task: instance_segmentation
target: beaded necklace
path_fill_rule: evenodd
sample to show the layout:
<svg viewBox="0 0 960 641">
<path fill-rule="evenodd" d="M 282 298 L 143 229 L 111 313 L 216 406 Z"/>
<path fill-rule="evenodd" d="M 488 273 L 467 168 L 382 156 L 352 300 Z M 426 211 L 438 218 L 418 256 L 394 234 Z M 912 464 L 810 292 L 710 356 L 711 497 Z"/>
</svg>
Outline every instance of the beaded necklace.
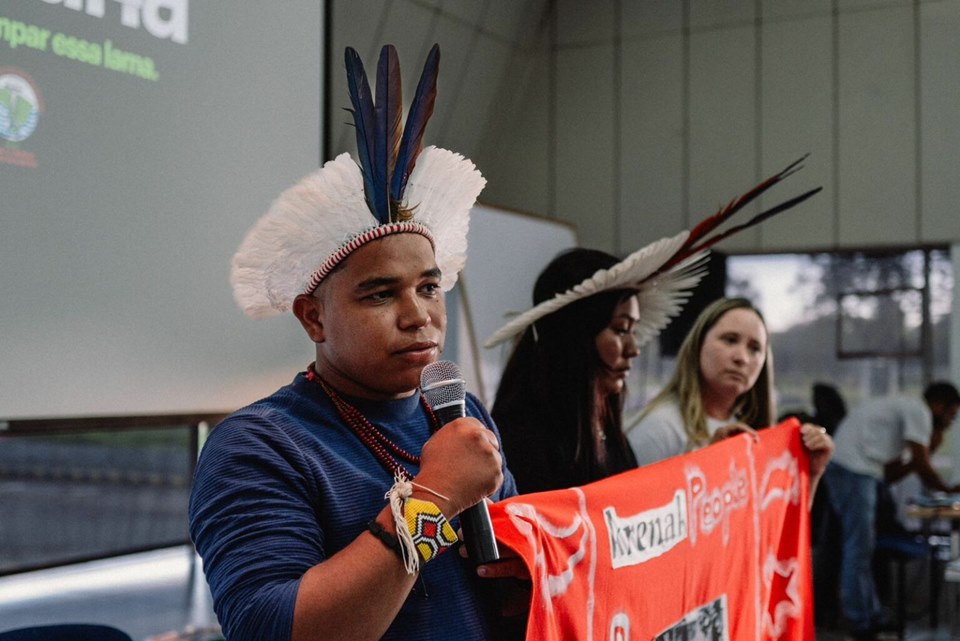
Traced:
<svg viewBox="0 0 960 641">
<path fill-rule="evenodd" d="M 305 375 L 308 380 L 319 384 L 336 409 L 339 416 L 373 455 L 385 470 L 392 475 L 401 475 L 407 480 L 412 480 L 413 476 L 397 459 L 401 459 L 407 463 L 419 465 L 421 456 L 412 454 L 395 444 L 365 417 L 360 411 L 345 400 L 322 379 L 316 371 L 314 364 L 310 364 Z M 440 427 L 438 419 L 422 394 L 420 394 L 420 402 L 429 417 L 432 433 L 437 431 Z"/>
</svg>

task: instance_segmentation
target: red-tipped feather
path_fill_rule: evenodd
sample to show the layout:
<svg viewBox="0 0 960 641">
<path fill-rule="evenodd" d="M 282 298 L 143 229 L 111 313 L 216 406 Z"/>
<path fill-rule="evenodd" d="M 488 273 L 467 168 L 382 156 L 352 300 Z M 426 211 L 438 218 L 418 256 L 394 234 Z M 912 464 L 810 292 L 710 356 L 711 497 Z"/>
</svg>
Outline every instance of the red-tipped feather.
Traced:
<svg viewBox="0 0 960 641">
<path fill-rule="evenodd" d="M 722 208 L 715 214 L 703 220 L 691 230 L 686 246 L 692 246 L 701 238 L 723 223 L 738 211 L 751 202 L 773 185 L 799 170 L 799 165 L 809 154 L 788 165 L 785 169 L 763 181 L 742 195 L 732 200 L 727 206 Z"/>
<path fill-rule="evenodd" d="M 779 213 L 791 208 L 809 198 L 822 190 L 822 187 L 817 187 L 761 213 L 747 221 L 709 238 L 697 245 L 689 248 L 689 255 L 706 249 L 722 240 L 748 228 L 757 225 Z"/>
<path fill-rule="evenodd" d="M 788 165 L 785 169 L 766 179 L 742 195 L 734 199 L 715 214 L 703 220 L 692 229 L 687 240 L 677 252 L 659 271 L 662 272 L 679 263 L 691 255 L 709 248 L 720 241 L 768 219 L 797 205 L 823 189 L 818 187 L 777 205 L 755 216 L 746 222 L 710 237 L 706 237 L 735 214 L 771 187 L 802 168 L 801 163 L 807 158 L 808 154 Z"/>
</svg>

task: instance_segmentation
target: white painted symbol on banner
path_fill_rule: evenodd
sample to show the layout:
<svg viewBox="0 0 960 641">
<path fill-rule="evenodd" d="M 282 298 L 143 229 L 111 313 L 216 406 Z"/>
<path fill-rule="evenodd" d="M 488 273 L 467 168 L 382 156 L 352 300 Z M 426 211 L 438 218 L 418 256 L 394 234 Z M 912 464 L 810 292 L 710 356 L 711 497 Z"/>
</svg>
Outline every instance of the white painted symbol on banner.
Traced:
<svg viewBox="0 0 960 641">
<path fill-rule="evenodd" d="M 770 504 L 776 501 L 783 501 L 794 505 L 799 502 L 800 494 L 800 479 L 798 459 L 788 451 L 784 451 L 780 456 L 769 461 L 764 471 L 760 487 L 760 511 L 764 511 Z"/>
<path fill-rule="evenodd" d="M 539 579 L 541 601 L 548 613 L 553 610 L 553 599 L 564 595 L 575 579 L 583 580 L 582 572 L 586 573 L 587 602 L 585 628 L 588 632 L 588 641 L 593 638 L 593 614 L 595 605 L 594 588 L 596 569 L 596 529 L 586 509 L 586 498 L 581 489 L 576 487 L 569 490 L 576 493 L 579 500 L 579 513 L 575 513 L 567 524 L 554 523 L 538 512 L 533 505 L 522 503 L 511 503 L 506 506 L 506 512 L 515 528 L 526 540 L 534 554 L 534 569 Z M 549 568 L 543 546 L 539 543 L 539 536 L 548 536 L 559 540 L 572 539 L 577 542 L 565 560 L 556 558 L 556 552 L 564 549 L 571 550 L 571 545 L 553 545 L 551 551 L 551 563 Z M 582 569 L 580 577 L 576 577 L 576 568 L 587 560 L 589 564 L 588 568 Z M 534 529 L 534 523 L 539 530 L 539 535 Z"/>
<path fill-rule="evenodd" d="M 630 635 L 630 619 L 626 613 L 617 613 L 611 620 L 610 631 L 608 637 L 611 641 L 629 641 Z"/>
<path fill-rule="evenodd" d="M 768 554 L 765 560 L 763 568 L 763 579 L 769 595 L 768 606 L 763 615 L 765 632 L 772 638 L 776 639 L 780 638 L 788 628 L 788 620 L 800 618 L 802 611 L 798 590 L 797 558 L 793 558 L 782 561 L 777 559 L 774 554 Z"/>
</svg>

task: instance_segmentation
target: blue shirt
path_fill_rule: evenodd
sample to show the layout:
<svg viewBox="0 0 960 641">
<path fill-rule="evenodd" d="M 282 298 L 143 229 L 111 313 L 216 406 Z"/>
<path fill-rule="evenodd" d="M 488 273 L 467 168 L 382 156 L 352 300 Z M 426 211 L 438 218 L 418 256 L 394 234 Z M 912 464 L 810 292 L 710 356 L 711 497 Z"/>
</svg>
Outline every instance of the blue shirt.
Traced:
<svg viewBox="0 0 960 641">
<path fill-rule="evenodd" d="M 386 504 L 384 496 L 394 479 L 343 421 L 319 385 L 301 375 L 269 397 L 231 414 L 211 432 L 198 461 L 189 510 L 191 535 L 201 556 L 217 614 L 228 641 L 260 640 L 287 641 L 291 638 L 295 602 L 300 580 L 306 571 L 354 541 Z M 422 566 L 421 575 L 383 639 L 488 639 L 489 628 L 471 571 L 457 553 L 444 553 Z M 417 456 L 431 433 L 429 419 L 417 396 L 385 402 L 346 398 L 396 445 Z M 497 432 L 495 425 L 477 398 L 467 394 L 467 413 Z M 516 494 L 515 484 L 504 463 L 504 483 L 491 499 L 496 501 Z M 417 474 L 417 465 L 402 463 L 410 473 Z"/>
</svg>

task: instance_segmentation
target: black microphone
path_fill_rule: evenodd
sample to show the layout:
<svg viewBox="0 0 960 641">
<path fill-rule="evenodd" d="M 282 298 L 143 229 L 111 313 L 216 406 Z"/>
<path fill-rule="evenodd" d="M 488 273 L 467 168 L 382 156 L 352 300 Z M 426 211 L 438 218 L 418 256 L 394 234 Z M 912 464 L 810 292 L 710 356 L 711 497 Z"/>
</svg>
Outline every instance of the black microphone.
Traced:
<svg viewBox="0 0 960 641">
<path fill-rule="evenodd" d="M 421 373 L 421 391 L 442 426 L 458 418 L 465 417 L 465 384 L 458 366 L 450 361 L 437 361 L 426 366 Z M 468 508 L 461 513 L 461 523 L 465 543 L 471 560 L 478 565 L 499 560 L 499 553 L 486 501 L 482 500 L 477 504 Z"/>
</svg>

